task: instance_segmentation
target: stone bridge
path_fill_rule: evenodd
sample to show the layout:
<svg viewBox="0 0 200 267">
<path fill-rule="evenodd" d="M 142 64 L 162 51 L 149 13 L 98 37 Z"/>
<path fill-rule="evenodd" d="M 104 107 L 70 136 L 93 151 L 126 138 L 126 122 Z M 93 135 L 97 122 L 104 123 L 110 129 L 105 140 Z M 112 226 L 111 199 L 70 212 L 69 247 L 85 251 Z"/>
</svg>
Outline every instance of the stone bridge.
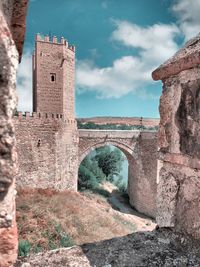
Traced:
<svg viewBox="0 0 200 267">
<path fill-rule="evenodd" d="M 107 145 L 112 145 L 122 150 L 127 157 L 134 155 L 134 152 L 137 141 L 140 135 L 140 131 L 126 130 L 88 130 L 80 129 L 79 132 L 79 162 L 80 162 L 93 150 L 99 147 Z"/>
<path fill-rule="evenodd" d="M 154 217 L 156 212 L 156 192 L 157 148 L 157 136 L 156 132 L 150 131 L 128 130 L 87 130 L 79 129 L 79 163 L 93 150 L 99 147 L 107 145 L 112 145 L 120 149 L 126 156 L 129 164 L 128 171 L 128 193 L 130 198 L 130 202 L 132 206 L 133 206 L 141 212 Z"/>
</svg>

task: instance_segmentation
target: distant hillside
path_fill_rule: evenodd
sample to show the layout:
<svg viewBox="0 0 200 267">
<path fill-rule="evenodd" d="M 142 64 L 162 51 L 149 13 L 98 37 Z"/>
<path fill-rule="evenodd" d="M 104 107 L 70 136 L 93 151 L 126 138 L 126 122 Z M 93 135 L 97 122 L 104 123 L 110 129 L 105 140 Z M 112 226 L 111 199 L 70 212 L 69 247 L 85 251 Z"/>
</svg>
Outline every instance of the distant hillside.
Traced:
<svg viewBox="0 0 200 267">
<path fill-rule="evenodd" d="M 138 122 L 140 121 L 130 124 L 126 123 L 125 121 L 118 123 L 110 122 L 110 123 L 106 121 L 99 123 L 100 122 L 89 121 L 85 119 L 77 119 L 77 125 L 79 129 L 87 129 L 110 130 L 151 130 L 156 131 L 158 130 L 158 126 L 156 125 L 155 127 L 154 123 L 145 123 L 145 126 L 142 122 Z M 151 126 L 152 125 L 154 126 Z"/>
<path fill-rule="evenodd" d="M 160 119 L 156 118 L 152 118 L 134 117 L 93 117 L 89 118 L 77 118 L 78 125 L 88 124 L 92 123 L 96 125 L 104 125 L 110 126 L 108 125 L 123 126 L 134 126 L 148 128 L 157 128 L 159 124 Z"/>
</svg>

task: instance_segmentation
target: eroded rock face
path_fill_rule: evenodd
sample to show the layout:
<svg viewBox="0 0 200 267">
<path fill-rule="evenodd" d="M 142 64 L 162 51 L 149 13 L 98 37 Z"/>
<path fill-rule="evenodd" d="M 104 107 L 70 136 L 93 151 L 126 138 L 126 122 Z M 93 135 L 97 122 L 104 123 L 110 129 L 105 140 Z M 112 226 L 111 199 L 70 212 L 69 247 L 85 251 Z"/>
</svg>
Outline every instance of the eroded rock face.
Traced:
<svg viewBox="0 0 200 267">
<path fill-rule="evenodd" d="M 19 62 L 21 59 L 23 48 L 24 40 L 26 25 L 26 14 L 28 2 L 28 0 L 1 0 L 1 10 L 2 10 L 4 14 L 4 18 L 6 21 L 12 35 L 12 38 L 14 41 L 19 54 Z"/>
<path fill-rule="evenodd" d="M 153 79 L 162 79 L 163 83 L 163 90 L 160 102 L 160 123 L 158 136 L 160 165 L 157 204 L 157 218 L 158 224 L 162 227 L 172 227 L 177 231 L 181 233 L 188 234 L 194 238 L 200 239 L 200 192 L 199 188 L 200 174 L 200 62 L 199 58 L 200 52 L 200 34 L 197 37 L 187 43 L 185 47 L 182 49 L 173 57 L 153 72 Z"/>
<path fill-rule="evenodd" d="M 177 164 L 172 164 L 169 162 L 165 162 L 160 170 L 160 181 L 158 185 L 157 208 L 157 222 L 160 227 L 173 227 L 176 231 L 181 233 L 188 234 L 196 239 L 200 239 L 200 178 L 200 171 L 184 166 Z"/>
<path fill-rule="evenodd" d="M 180 139 L 180 149 L 181 153 L 200 159 L 200 79 L 196 79 L 198 80 L 190 81 L 190 80 L 186 83 L 181 84 L 182 93 L 181 96 L 179 107 L 177 111 L 176 116 L 177 125 L 179 129 Z"/>
<path fill-rule="evenodd" d="M 162 178 L 158 186 L 157 205 L 157 221 L 160 227 L 174 227 L 175 223 L 176 213 L 176 209 L 177 199 L 176 199 L 179 188 L 178 182 L 176 178 L 175 178 L 173 174 L 169 173 L 163 168 L 162 167 L 159 174 Z"/>
<path fill-rule="evenodd" d="M 0 235 L 1 239 L 0 244 L 0 267 L 10 267 L 16 261 L 17 253 L 17 246 L 18 242 L 17 237 L 18 239 L 17 232 L 17 226 L 14 218 L 12 227 L 4 228 L 0 228 Z"/>
<path fill-rule="evenodd" d="M 17 231 L 15 219 L 15 209 L 14 192 L 15 184 L 14 177 L 16 173 L 16 163 L 15 140 L 12 118 L 14 110 L 16 106 L 17 100 L 15 89 L 16 79 L 16 72 L 19 60 L 19 56 L 16 45 L 21 55 L 22 50 L 25 24 L 23 24 L 25 20 L 27 1 L 25 0 L 11 0 L 7 1 L 3 0 L 0 4 L 0 85 L 0 266 L 4 267 L 11 266 L 17 256 Z M 18 31 L 22 24 L 24 25 L 23 29 Z"/>
</svg>

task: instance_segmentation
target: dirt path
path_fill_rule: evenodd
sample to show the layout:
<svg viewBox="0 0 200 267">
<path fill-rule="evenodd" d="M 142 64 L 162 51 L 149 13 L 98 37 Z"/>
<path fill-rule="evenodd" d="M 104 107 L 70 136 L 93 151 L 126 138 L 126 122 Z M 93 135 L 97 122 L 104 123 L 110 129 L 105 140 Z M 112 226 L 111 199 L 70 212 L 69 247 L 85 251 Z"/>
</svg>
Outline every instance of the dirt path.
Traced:
<svg viewBox="0 0 200 267">
<path fill-rule="evenodd" d="M 117 189 L 113 184 L 107 183 L 103 185 L 104 189 L 110 192 L 111 196 L 108 199 L 108 201 L 114 210 L 117 210 L 122 217 L 126 220 L 127 220 L 136 225 L 137 229 L 137 231 L 145 231 L 143 230 L 149 231 L 153 230 L 155 228 L 156 224 L 154 220 L 138 212 L 131 207 L 128 201 L 128 199 L 123 198 Z"/>
</svg>

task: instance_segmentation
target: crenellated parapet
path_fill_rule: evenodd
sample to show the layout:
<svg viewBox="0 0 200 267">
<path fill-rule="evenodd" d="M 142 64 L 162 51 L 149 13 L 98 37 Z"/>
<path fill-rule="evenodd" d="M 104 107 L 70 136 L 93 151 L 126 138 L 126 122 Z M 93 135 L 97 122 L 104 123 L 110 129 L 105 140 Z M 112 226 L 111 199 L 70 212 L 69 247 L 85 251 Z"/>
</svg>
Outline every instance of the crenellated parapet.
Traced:
<svg viewBox="0 0 200 267">
<path fill-rule="evenodd" d="M 49 122 L 52 121 L 58 121 L 69 124 L 75 124 L 77 123 L 75 119 L 69 119 L 65 118 L 62 114 L 44 113 L 40 112 L 23 112 L 19 111 L 15 114 L 14 119 L 15 119 L 27 121 L 30 120 L 39 120 L 37 119 L 45 120 Z"/>
<path fill-rule="evenodd" d="M 68 41 L 64 39 L 66 38 L 62 37 L 58 40 L 59 39 L 55 36 L 51 37 L 48 35 L 47 35 L 43 37 L 38 33 L 36 36 L 35 41 L 38 42 L 43 42 L 55 44 L 59 45 L 63 45 L 72 51 L 75 52 L 75 45 L 69 45 Z"/>
</svg>

